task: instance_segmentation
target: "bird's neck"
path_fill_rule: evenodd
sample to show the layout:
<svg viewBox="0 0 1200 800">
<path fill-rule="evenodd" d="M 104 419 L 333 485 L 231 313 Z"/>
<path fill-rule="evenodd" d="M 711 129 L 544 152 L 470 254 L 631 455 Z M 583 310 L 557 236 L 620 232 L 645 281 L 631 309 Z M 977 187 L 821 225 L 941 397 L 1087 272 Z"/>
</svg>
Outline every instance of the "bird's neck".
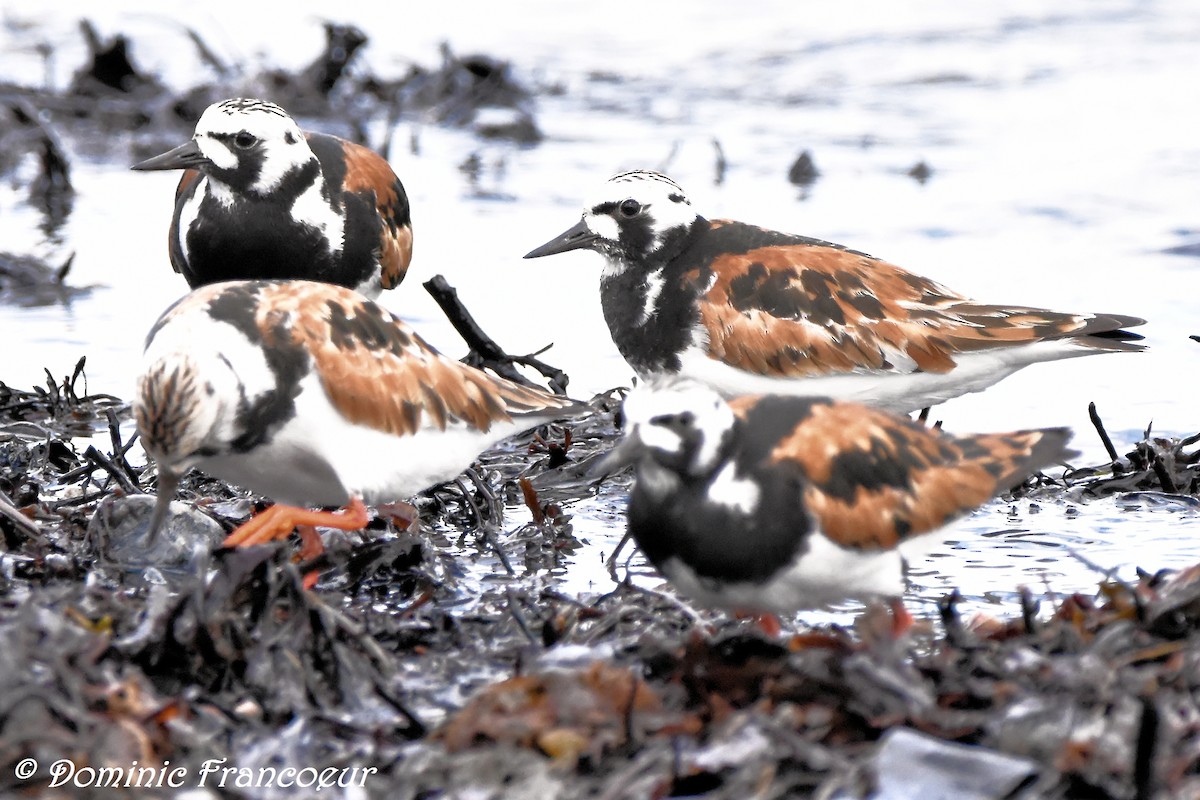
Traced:
<svg viewBox="0 0 1200 800">
<path fill-rule="evenodd" d="M 679 257 L 706 229 L 708 221 L 699 218 L 691 227 L 668 236 L 662 245 L 648 258 L 633 261 L 612 255 L 601 277 L 601 296 L 604 315 L 617 348 L 638 374 L 644 378 L 680 369 L 679 354 L 692 344 L 699 316 L 695 300 L 699 293 L 694 281 L 686 279 L 685 266 Z"/>
<path fill-rule="evenodd" d="M 281 169 L 272 169 L 270 161 L 263 162 L 252 174 L 242 174 L 241 170 L 231 174 L 213 173 L 210 177 L 208 193 L 225 207 L 243 201 L 279 203 L 289 206 L 304 193 L 315 190 L 323 192 L 323 182 L 320 164 L 315 157 L 303 163 L 292 163 Z"/>
</svg>

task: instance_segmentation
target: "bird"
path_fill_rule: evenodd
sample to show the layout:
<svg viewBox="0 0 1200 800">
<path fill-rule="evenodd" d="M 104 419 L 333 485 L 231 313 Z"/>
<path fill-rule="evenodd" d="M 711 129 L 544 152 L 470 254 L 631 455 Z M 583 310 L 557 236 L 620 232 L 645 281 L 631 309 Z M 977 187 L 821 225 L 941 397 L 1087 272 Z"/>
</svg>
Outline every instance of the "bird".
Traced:
<svg viewBox="0 0 1200 800">
<path fill-rule="evenodd" d="M 1127 315 L 1063 313 L 1019 306 L 980 303 L 890 263 L 842 245 L 729 220 L 704 218 L 675 181 L 655 171 L 633 170 L 612 176 L 586 207 L 579 223 L 524 256 L 531 259 L 586 248 L 605 256 L 599 291 L 605 319 L 617 348 L 641 381 L 653 382 L 681 376 L 705 382 L 729 398 L 745 394 L 791 394 L 863 402 L 902 414 L 921 409 L 969 392 L 980 391 L 1030 363 L 1098 353 L 1139 351 L 1141 336 L 1125 329 L 1145 322 Z"/>
<path fill-rule="evenodd" d="M 535 425 L 586 411 L 588 406 L 557 394 L 493 376 L 440 354 L 401 319 L 351 289 L 314 281 L 233 281 L 200 286 L 165 310 L 148 334 L 132 407 L 143 448 L 157 467 L 158 495 L 149 525 L 151 541 L 157 535 L 182 476 L 193 467 L 278 502 L 230 534 L 223 544 L 230 547 L 263 543 L 287 536 L 298 524 L 308 557 L 322 551 L 312 525 L 358 530 L 368 521 L 366 506 L 400 501 L 426 488 L 454 478 L 490 445 Z M 311 507 L 341 507 L 341 512 L 316 510 Z"/>
<path fill-rule="evenodd" d="M 624 401 L 625 435 L 591 470 L 591 474 L 612 474 L 632 464 L 635 478 L 627 506 L 627 530 L 645 556 L 681 593 L 704 606 L 778 616 L 852 599 L 896 599 L 904 593 L 903 551 L 956 518 L 969 513 L 1043 467 L 1078 455 L 1064 447 L 1072 433 L 1064 427 L 958 437 L 875 407 L 823 398 L 782 395 L 744 395 L 728 402 L 711 387 L 690 379 L 676 379 L 653 386 L 638 386 Z"/>
<path fill-rule="evenodd" d="M 387 160 L 370 149 L 331 135 L 302 131 L 289 114 L 273 102 L 239 97 L 214 103 L 201 114 L 192 139 L 170 151 L 135 164 L 132 169 L 142 171 L 185 169 L 178 185 L 169 236 L 169 261 L 192 287 L 234 279 L 302 279 L 323 281 L 353 288 L 372 298 L 402 282 L 413 255 L 409 197 Z"/>
</svg>

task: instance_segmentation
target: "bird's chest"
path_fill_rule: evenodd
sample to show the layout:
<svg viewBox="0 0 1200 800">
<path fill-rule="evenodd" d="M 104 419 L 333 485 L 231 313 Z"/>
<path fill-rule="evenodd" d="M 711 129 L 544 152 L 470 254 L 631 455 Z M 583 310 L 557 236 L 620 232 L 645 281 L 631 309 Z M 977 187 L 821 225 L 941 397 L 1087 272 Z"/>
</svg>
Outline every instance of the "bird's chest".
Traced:
<svg viewBox="0 0 1200 800">
<path fill-rule="evenodd" d="M 680 354 L 694 343 L 700 330 L 696 291 L 668 268 L 640 274 L 631 269 L 617 274 L 606 274 L 601 280 L 601 296 L 603 312 L 614 342 L 626 360 L 638 374 L 644 377 L 678 371 L 680 367 Z"/>
<path fill-rule="evenodd" d="M 687 482 L 671 471 L 642 466 L 628 507 L 630 531 L 650 561 L 659 567 L 676 558 L 701 577 L 724 581 L 765 581 L 786 568 L 803 552 L 811 527 L 810 517 L 803 505 L 800 485 L 790 476 L 782 474 L 741 475 L 730 464 L 706 481 Z"/>
<path fill-rule="evenodd" d="M 344 217 L 323 198 L 315 187 L 293 199 L 228 197 L 208 187 L 185 202 L 179 216 L 180 245 L 185 261 L 185 275 L 193 285 L 231 279 L 313 279 L 337 282 L 338 273 L 343 270 Z"/>
</svg>

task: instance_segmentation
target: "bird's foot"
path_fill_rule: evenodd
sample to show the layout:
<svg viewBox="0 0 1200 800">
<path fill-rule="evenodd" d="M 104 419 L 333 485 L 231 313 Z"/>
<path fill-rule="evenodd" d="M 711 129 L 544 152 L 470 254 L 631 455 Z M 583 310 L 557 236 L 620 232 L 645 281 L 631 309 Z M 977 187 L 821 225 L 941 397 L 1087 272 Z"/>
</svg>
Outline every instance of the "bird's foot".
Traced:
<svg viewBox="0 0 1200 800">
<path fill-rule="evenodd" d="M 223 547 L 229 548 L 244 547 L 266 543 L 287 537 L 294 530 L 298 530 L 302 541 L 298 557 L 299 561 L 310 561 L 324 552 L 324 545 L 316 530 L 318 526 L 350 531 L 362 529 L 370 521 L 367 509 L 360 498 L 355 497 L 341 510 L 336 512 L 318 511 L 280 504 L 276 504 L 256 515 L 229 534 L 223 542 Z M 304 588 L 313 588 L 319 575 L 315 570 L 304 575 Z"/>
</svg>

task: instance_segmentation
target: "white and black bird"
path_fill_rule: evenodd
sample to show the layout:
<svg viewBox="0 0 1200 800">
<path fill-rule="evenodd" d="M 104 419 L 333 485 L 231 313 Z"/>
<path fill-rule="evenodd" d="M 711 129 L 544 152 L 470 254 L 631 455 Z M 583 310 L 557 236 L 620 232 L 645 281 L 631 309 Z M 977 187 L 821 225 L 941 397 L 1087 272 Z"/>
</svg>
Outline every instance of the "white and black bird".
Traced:
<svg viewBox="0 0 1200 800">
<path fill-rule="evenodd" d="M 352 290 L 323 283 L 302 281 L 241 281 L 209 285 L 193 291 L 168 309 L 149 332 L 133 409 L 143 446 L 158 467 L 158 495 L 151 535 L 162 523 L 181 476 L 192 466 L 279 502 L 232 533 L 225 545 L 260 543 L 287 535 L 298 525 L 359 529 L 368 521 L 364 505 L 398 502 L 431 486 L 454 478 L 491 444 L 546 421 L 578 413 L 588 408 L 560 395 L 510 382 L 441 355 L 400 319 Z M 346 514 L 308 510 L 313 506 L 346 506 Z M 308 531 L 305 546 L 319 553 L 319 541 Z"/>
<path fill-rule="evenodd" d="M 712 607 L 772 614 L 787 614 L 848 599 L 895 598 L 904 592 L 902 546 L 972 511 L 1040 469 L 1075 455 L 1064 447 L 1071 433 L 1061 428 L 960 436 L 950 435 L 876 408 L 825 399 L 777 395 L 745 396 L 728 403 L 711 388 L 689 381 L 677 381 L 655 389 L 636 389 L 625 402 L 626 437 L 592 470 L 605 473 L 632 462 L 636 477 L 628 507 L 628 531 L 647 558 L 683 594 Z"/>
<path fill-rule="evenodd" d="M 135 170 L 185 170 L 178 185 L 169 237 L 170 262 L 192 288 L 221 281 L 245 279 L 298 279 L 322 281 L 353 288 L 371 297 L 402 282 L 411 260 L 412 230 L 407 193 L 385 158 L 369 149 L 331 135 L 303 132 L 282 107 L 257 99 L 230 99 L 209 106 L 201 116 L 191 141 L 133 166 Z"/>
<path fill-rule="evenodd" d="M 978 302 L 885 261 L 836 244 L 732 221 L 704 219 L 674 180 L 653 171 L 631 171 L 613 176 L 587 205 L 579 223 L 526 255 L 526 259 L 581 249 L 595 250 L 607 259 L 601 277 L 601 305 L 614 342 L 639 377 L 649 382 L 680 376 L 707 383 L 728 397 L 751 393 L 827 396 L 908 412 L 985 388 L 1031 363 L 1099 353 L 1139 351 L 1138 335 L 1123 329 L 1145 321 L 1120 314 L 1080 314 Z"/>
</svg>

